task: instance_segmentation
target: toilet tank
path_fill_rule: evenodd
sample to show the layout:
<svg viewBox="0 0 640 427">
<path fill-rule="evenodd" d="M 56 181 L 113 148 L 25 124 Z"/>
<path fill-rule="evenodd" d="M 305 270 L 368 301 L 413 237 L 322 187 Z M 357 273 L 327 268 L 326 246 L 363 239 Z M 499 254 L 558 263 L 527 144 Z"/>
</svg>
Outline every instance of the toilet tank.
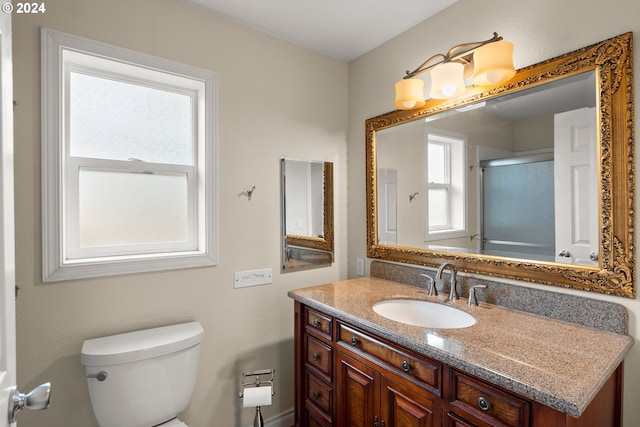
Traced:
<svg viewBox="0 0 640 427">
<path fill-rule="evenodd" d="M 87 340 L 82 344 L 81 361 L 85 367 L 89 392 L 94 413 L 101 427 L 150 427 L 172 419 L 186 408 L 191 398 L 196 382 L 200 343 L 203 335 L 203 329 L 199 322 L 191 322 Z"/>
</svg>

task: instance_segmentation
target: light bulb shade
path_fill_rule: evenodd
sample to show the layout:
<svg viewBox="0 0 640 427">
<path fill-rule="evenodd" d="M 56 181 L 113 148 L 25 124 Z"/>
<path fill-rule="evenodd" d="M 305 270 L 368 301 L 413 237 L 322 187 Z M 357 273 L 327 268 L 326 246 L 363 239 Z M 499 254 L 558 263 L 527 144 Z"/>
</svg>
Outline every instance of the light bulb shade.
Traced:
<svg viewBox="0 0 640 427">
<path fill-rule="evenodd" d="M 461 96 L 465 93 L 464 74 L 464 66 L 462 63 L 454 62 L 446 62 L 438 65 L 433 68 L 430 73 L 431 79 L 431 84 L 430 97 L 436 99 L 447 99 Z"/>
<path fill-rule="evenodd" d="M 419 108 L 425 105 L 424 86 L 424 80 L 415 78 L 408 78 L 398 81 L 395 85 L 395 89 L 396 95 L 394 104 L 397 109 L 402 110 L 410 110 Z"/>
<path fill-rule="evenodd" d="M 515 75 L 515 71 L 513 63 L 513 53 L 514 47 L 512 43 L 502 40 L 482 46 L 473 53 L 474 70 L 473 75 L 473 83 L 477 86 L 488 86 L 501 84 L 509 80 Z"/>
</svg>

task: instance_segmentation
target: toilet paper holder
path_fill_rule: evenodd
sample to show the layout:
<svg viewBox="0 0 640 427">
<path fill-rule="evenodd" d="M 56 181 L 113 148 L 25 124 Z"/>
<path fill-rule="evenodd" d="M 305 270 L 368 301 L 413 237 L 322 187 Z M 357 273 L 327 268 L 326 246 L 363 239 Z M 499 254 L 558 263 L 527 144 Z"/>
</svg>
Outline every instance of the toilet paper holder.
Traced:
<svg viewBox="0 0 640 427">
<path fill-rule="evenodd" d="M 275 393 L 273 385 L 275 369 L 266 369 L 262 370 L 258 370 L 249 372 L 242 372 L 242 381 L 241 390 L 239 394 L 240 399 L 244 397 L 244 392 L 246 388 L 255 387 L 264 387 L 269 386 L 272 397 Z M 264 423 L 260 406 L 256 406 L 256 414 L 255 414 L 253 427 L 264 427 Z M 268 380 L 261 379 L 261 376 L 269 376 Z M 247 379 L 251 376 L 251 380 Z"/>
<path fill-rule="evenodd" d="M 244 389 L 251 386 L 254 387 L 271 386 L 271 396 L 275 395 L 273 383 L 274 379 L 275 369 L 264 369 L 248 372 L 242 372 L 242 379 L 241 392 L 239 393 L 239 397 L 242 398 L 244 397 Z M 263 380 L 259 377 L 267 375 L 270 376 L 268 380 Z M 253 381 L 247 381 L 247 377 L 254 377 Z"/>
</svg>

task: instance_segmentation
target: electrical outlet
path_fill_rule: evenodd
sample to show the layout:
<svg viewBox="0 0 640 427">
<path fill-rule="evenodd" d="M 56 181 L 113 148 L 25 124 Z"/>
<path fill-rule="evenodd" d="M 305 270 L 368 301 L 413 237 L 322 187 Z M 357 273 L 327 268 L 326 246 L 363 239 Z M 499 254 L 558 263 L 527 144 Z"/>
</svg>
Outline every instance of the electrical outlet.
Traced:
<svg viewBox="0 0 640 427">
<path fill-rule="evenodd" d="M 359 276 L 364 276 L 365 274 L 365 264 L 364 259 L 360 258 L 357 258 L 356 263 L 356 274 Z"/>
</svg>

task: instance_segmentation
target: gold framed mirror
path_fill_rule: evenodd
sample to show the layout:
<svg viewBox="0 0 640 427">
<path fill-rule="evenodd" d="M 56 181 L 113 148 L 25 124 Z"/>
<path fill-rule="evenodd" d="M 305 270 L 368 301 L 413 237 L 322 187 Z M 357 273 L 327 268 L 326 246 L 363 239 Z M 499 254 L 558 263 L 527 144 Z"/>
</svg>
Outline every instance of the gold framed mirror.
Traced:
<svg viewBox="0 0 640 427">
<path fill-rule="evenodd" d="M 462 98 L 454 100 L 429 100 L 420 110 L 394 111 L 365 120 L 367 226 L 367 255 L 372 258 L 429 266 L 450 262 L 460 271 L 585 290 L 633 298 L 636 292 L 634 275 L 635 175 L 632 33 L 627 33 L 522 69 L 505 85 L 489 88 L 470 88 Z M 513 215 L 493 228 L 501 232 L 510 228 L 527 231 L 538 218 L 546 215 L 552 218 L 542 229 L 530 229 L 521 242 L 511 235 L 488 238 L 489 200 L 505 190 L 502 185 L 520 180 L 499 175 L 494 181 L 501 190 L 493 190 L 486 184 L 489 166 L 519 163 L 536 164 L 551 155 L 551 169 L 532 172 L 521 169 L 516 176 L 552 177 L 548 190 L 540 190 L 542 179 L 534 178 L 533 183 L 510 192 L 494 209 L 501 213 L 511 211 L 509 200 L 522 204 L 532 200 L 535 190 L 547 199 L 531 203 L 532 219 L 521 220 L 522 214 Z M 587 169 L 571 166 L 562 151 L 579 144 L 573 139 L 583 135 L 590 144 Z M 433 174 L 453 173 L 460 170 L 465 194 L 456 201 L 452 184 L 456 179 L 449 176 L 443 180 L 448 186 L 439 185 Z M 591 112 L 587 114 L 589 126 L 563 122 L 566 110 Z M 566 191 L 567 182 L 585 192 L 581 199 Z M 497 122 L 500 133 L 487 134 L 489 122 Z M 510 150 L 497 150 L 495 144 L 502 140 L 512 145 Z M 438 167 L 437 155 L 450 160 L 447 167 Z M 541 234 L 549 234 L 551 243 L 535 241 Z M 456 149 L 448 147 L 449 142 L 469 144 Z M 418 138 L 409 143 L 404 135 L 412 133 Z M 509 119 L 520 112 L 527 113 L 526 118 Z M 533 115 L 542 99 L 545 109 Z M 549 208 L 551 213 L 538 213 L 539 206 Z M 570 103 L 558 107 L 555 100 Z M 412 160 L 417 166 L 406 171 Z M 584 98 L 577 104 L 572 104 L 574 98 Z M 387 152 L 396 152 L 392 161 Z M 573 222 L 563 223 L 568 216 Z M 577 255 L 582 250 L 588 255 Z"/>
<path fill-rule="evenodd" d="M 329 162 L 301 160 L 281 158 L 281 199 L 282 221 L 282 272 L 288 272 L 328 266 L 333 263 L 334 239 L 333 194 L 333 163 Z"/>
</svg>

